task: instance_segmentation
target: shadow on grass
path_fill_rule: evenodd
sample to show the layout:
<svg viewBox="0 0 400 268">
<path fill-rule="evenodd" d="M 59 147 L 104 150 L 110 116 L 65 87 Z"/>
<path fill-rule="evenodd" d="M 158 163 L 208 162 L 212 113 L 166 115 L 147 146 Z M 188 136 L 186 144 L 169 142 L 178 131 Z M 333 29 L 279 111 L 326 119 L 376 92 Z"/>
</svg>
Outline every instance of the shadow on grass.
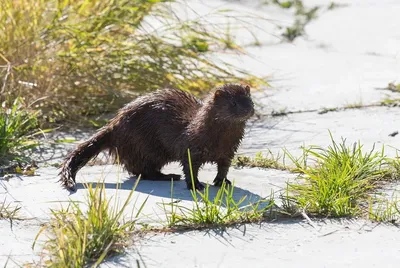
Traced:
<svg viewBox="0 0 400 268">
<path fill-rule="evenodd" d="M 136 188 L 136 192 L 139 192 L 147 195 L 159 197 L 166 199 L 170 199 L 171 197 L 175 199 L 190 201 L 193 201 L 193 197 L 191 191 L 187 189 L 185 180 L 175 181 L 173 183 L 173 193 L 171 196 L 171 182 L 167 181 L 157 181 L 143 180 L 139 182 Z M 239 205 L 242 207 L 255 203 L 261 199 L 266 197 L 262 197 L 245 189 L 235 186 L 234 188 L 233 199 L 238 203 L 244 196 L 248 197 Z M 121 190 L 126 190 L 130 191 L 134 186 L 138 178 L 134 176 L 127 179 L 120 184 L 114 183 L 110 183 L 106 182 L 102 183 L 106 189 L 116 189 L 117 187 Z M 216 196 L 220 188 L 209 184 L 209 199 L 213 200 Z M 81 183 L 77 183 L 77 189 L 85 189 L 85 184 Z M 92 183 L 94 188 L 99 182 L 86 182 L 88 183 Z M 203 184 L 207 184 L 203 182 Z"/>
</svg>

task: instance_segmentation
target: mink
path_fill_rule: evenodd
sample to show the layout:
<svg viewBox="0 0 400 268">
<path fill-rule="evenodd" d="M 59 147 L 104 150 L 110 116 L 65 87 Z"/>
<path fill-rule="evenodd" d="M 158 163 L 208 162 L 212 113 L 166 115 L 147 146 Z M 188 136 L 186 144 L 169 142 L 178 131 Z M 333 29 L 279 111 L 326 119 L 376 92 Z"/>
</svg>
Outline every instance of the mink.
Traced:
<svg viewBox="0 0 400 268">
<path fill-rule="evenodd" d="M 171 88 L 161 89 L 137 98 L 120 109 L 115 117 L 111 120 L 88 140 L 82 143 L 73 151 L 69 153 L 61 166 L 60 181 L 65 188 L 71 191 L 77 191 L 75 177 L 78 171 L 91 159 L 95 157 L 102 151 L 107 151 L 132 175 L 140 176 L 141 180 L 180 180 L 180 174 L 165 174 L 160 171 L 167 164 L 173 162 L 180 162 L 188 189 L 202 190 L 204 186 L 198 179 L 198 172 L 204 163 L 216 163 L 218 168 L 217 174 L 213 182 L 217 186 L 221 186 L 224 180 L 227 185 L 231 183 L 227 178 L 230 165 L 244 135 L 246 122 L 254 113 L 254 106 L 248 85 L 234 84 L 225 84 L 212 91 L 202 102 L 186 91 Z M 189 152 L 191 161 L 189 162 Z"/>
</svg>

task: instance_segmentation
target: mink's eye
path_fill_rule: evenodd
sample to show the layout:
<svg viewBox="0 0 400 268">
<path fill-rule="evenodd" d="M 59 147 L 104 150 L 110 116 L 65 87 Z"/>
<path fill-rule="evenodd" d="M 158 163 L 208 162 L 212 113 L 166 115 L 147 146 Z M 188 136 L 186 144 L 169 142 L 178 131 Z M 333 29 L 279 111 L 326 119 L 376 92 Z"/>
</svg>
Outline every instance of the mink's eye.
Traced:
<svg viewBox="0 0 400 268">
<path fill-rule="evenodd" d="M 237 105 L 235 101 L 233 101 L 232 104 L 233 108 L 234 107 Z"/>
</svg>

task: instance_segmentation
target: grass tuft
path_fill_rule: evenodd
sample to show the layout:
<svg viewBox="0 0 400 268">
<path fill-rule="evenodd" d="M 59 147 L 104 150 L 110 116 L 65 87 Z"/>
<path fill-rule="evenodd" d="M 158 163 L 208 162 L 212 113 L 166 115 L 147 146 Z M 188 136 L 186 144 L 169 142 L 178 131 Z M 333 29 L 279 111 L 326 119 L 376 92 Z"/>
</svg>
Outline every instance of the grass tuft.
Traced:
<svg viewBox="0 0 400 268">
<path fill-rule="evenodd" d="M 285 9 L 289 9 L 294 8 L 294 14 L 295 12 L 296 19 L 293 25 L 285 28 L 282 36 L 289 42 L 293 42 L 296 38 L 305 34 L 305 28 L 308 23 L 312 20 L 316 18 L 317 11 L 321 8 L 317 7 L 319 6 L 315 6 L 307 9 L 301 0 L 290 0 L 286 1 L 272 0 L 272 3 L 277 5 Z"/>
<path fill-rule="evenodd" d="M 248 156 L 237 156 L 237 157 L 233 159 L 232 164 L 233 166 L 238 167 L 252 167 L 267 168 L 283 170 L 289 170 L 291 169 L 287 166 L 285 164 L 284 157 L 282 160 L 282 156 L 279 155 L 275 156 L 269 149 L 266 155 L 265 155 L 261 152 L 256 153 L 255 157 L 253 158 L 252 158 Z"/>
<path fill-rule="evenodd" d="M 194 203 L 191 207 L 181 205 L 172 198 L 170 203 L 163 202 L 162 206 L 166 214 L 168 227 L 201 228 L 217 226 L 224 226 L 243 223 L 256 222 L 263 220 L 271 210 L 274 205 L 273 197 L 267 200 L 261 200 L 245 205 L 248 196 L 242 196 L 239 200 L 235 200 L 234 195 L 234 185 L 227 185 L 224 183 L 218 190 L 214 198 L 211 197 L 210 190 L 210 186 L 206 185 L 204 192 L 197 192 L 191 191 Z"/>
<path fill-rule="evenodd" d="M 168 227 L 184 227 L 201 228 L 215 226 L 222 226 L 259 221 L 265 218 L 268 211 L 270 212 L 274 204 L 273 197 L 244 205 L 248 197 L 243 195 L 239 200 L 235 200 L 234 195 L 234 184 L 228 185 L 224 182 L 217 192 L 214 198 L 211 197 L 210 190 L 210 186 L 207 184 L 203 192 L 191 190 L 192 197 L 194 202 L 192 207 L 181 205 L 171 197 L 171 203 L 162 202 L 162 206 L 166 215 Z M 189 163 L 191 163 L 190 149 L 188 150 Z M 192 185 L 195 185 L 193 175 L 191 170 Z M 171 184 L 171 193 L 173 193 L 173 184 Z"/>
<path fill-rule="evenodd" d="M 282 35 L 287 41 L 292 42 L 298 37 L 304 35 L 305 33 L 304 29 L 306 25 L 299 20 L 297 18 L 296 20 L 292 26 L 290 26 L 286 27 L 284 33 L 283 31 Z"/>
<path fill-rule="evenodd" d="M 326 149 L 313 146 L 309 148 L 303 148 L 303 156 L 297 159 L 287 152 L 288 156 L 296 166 L 298 171 L 302 173 L 299 177 L 303 184 L 288 183 L 286 198 L 285 202 L 291 207 L 295 206 L 301 210 L 314 215 L 338 217 L 356 215 L 360 213 L 360 202 L 366 200 L 369 196 L 370 190 L 374 189 L 378 181 L 382 180 L 386 176 L 387 172 L 383 167 L 385 163 L 384 151 L 376 152 L 373 149 L 368 153 L 363 154 L 361 143 L 355 143 L 352 147 L 348 147 L 343 139 L 341 143 L 336 143 L 331 134 L 330 135 L 332 144 Z M 313 165 L 309 164 L 313 161 Z"/>
<path fill-rule="evenodd" d="M 370 198 L 368 206 L 369 208 L 368 214 L 368 218 L 373 221 L 390 223 L 397 224 L 400 218 L 400 201 L 396 198 L 386 199 L 388 198 Z"/>
<path fill-rule="evenodd" d="M 365 105 L 361 102 L 363 101 L 358 101 L 358 102 L 346 104 L 344 107 L 344 109 L 359 109 L 365 107 Z"/>
<path fill-rule="evenodd" d="M 400 179 L 400 160 L 398 155 L 398 151 L 395 153 L 397 154 L 396 158 L 386 158 L 386 168 L 387 166 L 386 173 L 386 178 L 391 181 L 395 181 Z"/>
<path fill-rule="evenodd" d="M 107 257 L 115 254 L 121 252 L 128 243 L 128 240 L 134 229 L 136 221 L 147 200 L 142 204 L 134 216 L 132 210 L 132 217 L 129 221 L 124 220 L 124 213 L 131 200 L 135 189 L 139 181 L 138 180 L 126 199 L 120 207 L 117 203 L 117 196 L 114 196 L 114 205 L 110 204 L 112 199 L 107 199 L 104 184 L 99 183 L 93 188 L 92 184 L 87 185 L 87 198 L 85 204 L 87 209 L 83 210 L 78 201 L 70 201 L 68 207 L 60 210 L 52 210 L 52 218 L 50 223 L 42 228 L 35 239 L 34 247 L 39 236 L 43 231 L 47 231 L 48 235 L 48 239 L 44 244 L 44 250 L 49 259 L 43 261 L 45 267 L 84 267 L 89 264 L 95 267 L 99 264 Z"/>
</svg>

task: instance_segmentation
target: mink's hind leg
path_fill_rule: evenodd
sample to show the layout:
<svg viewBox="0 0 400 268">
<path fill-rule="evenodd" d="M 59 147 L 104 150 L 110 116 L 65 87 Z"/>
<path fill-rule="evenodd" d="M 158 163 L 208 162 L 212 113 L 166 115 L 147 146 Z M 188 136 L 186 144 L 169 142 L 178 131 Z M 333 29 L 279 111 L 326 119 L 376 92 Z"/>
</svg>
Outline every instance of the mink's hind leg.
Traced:
<svg viewBox="0 0 400 268">
<path fill-rule="evenodd" d="M 123 163 L 126 169 L 131 175 L 135 175 L 142 180 L 165 181 L 179 181 L 181 178 L 181 176 L 177 174 L 165 174 L 161 172 L 162 167 L 168 163 L 168 158 L 162 154 L 158 155 L 151 155 L 147 157 L 139 157 L 134 154 L 130 154 Z"/>
<path fill-rule="evenodd" d="M 181 176 L 177 174 L 165 174 L 160 171 L 163 165 L 156 165 L 152 163 L 147 163 L 143 165 L 139 165 L 137 164 L 130 170 L 128 170 L 128 172 L 137 176 L 142 180 L 164 181 L 170 181 L 171 179 L 174 181 L 179 181 L 181 178 Z"/>
</svg>

